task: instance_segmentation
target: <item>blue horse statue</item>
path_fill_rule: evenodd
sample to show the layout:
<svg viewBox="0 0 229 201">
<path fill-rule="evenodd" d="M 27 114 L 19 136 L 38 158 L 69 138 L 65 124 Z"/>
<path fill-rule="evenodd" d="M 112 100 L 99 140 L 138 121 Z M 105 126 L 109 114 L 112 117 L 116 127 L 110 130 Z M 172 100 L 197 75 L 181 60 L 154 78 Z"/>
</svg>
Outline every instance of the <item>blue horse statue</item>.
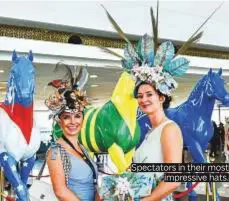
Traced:
<svg viewBox="0 0 229 201">
<path fill-rule="evenodd" d="M 222 74 L 222 69 L 219 70 L 218 73 L 212 72 L 211 68 L 207 74 L 198 82 L 187 100 L 176 108 L 167 109 L 166 113 L 167 117 L 171 119 L 177 123 L 180 127 L 183 135 L 184 145 L 188 150 L 191 154 L 194 163 L 205 163 L 206 161 L 204 154 L 204 152 L 207 148 L 209 142 L 213 135 L 213 127 L 211 121 L 212 114 L 216 99 L 224 105 L 229 105 L 229 95 L 226 90 L 224 86 L 225 82 L 221 76 Z M 147 116 L 139 112 L 139 116 L 137 117 L 141 130 L 141 139 L 140 144 L 143 140 L 145 135 L 151 127 L 150 122 Z M 193 190 L 189 195 L 189 196 L 194 198 L 195 201 L 196 194 Z M 188 186 L 189 188 L 191 184 L 189 182 Z"/>
<path fill-rule="evenodd" d="M 3 169 L 6 177 L 13 187 L 16 193 L 16 201 L 29 201 L 28 191 L 26 185 L 29 174 L 35 162 L 35 154 L 39 148 L 40 144 L 40 132 L 34 127 L 33 116 L 33 100 L 35 85 L 35 70 L 33 64 L 32 65 L 33 57 L 32 52 L 29 53 L 27 58 L 25 57 L 18 57 L 14 50 L 12 57 L 12 67 L 9 74 L 5 101 L 0 103 L 0 165 Z"/>
</svg>

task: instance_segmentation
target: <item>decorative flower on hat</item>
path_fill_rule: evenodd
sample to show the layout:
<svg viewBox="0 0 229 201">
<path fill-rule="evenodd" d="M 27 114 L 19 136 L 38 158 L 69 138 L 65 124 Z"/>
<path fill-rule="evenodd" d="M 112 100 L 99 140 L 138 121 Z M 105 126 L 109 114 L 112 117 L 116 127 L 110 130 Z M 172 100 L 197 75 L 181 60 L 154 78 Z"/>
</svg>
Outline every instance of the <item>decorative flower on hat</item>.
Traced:
<svg viewBox="0 0 229 201">
<path fill-rule="evenodd" d="M 151 9 L 152 29 L 153 33 L 153 37 L 146 34 L 134 45 L 129 40 L 119 26 L 111 16 L 105 8 L 104 8 L 110 21 L 117 32 L 127 43 L 124 49 L 124 57 L 115 52 L 105 47 L 101 47 L 102 50 L 115 56 L 121 58 L 122 65 L 125 70 L 133 75 L 136 79 L 136 83 L 140 81 L 149 82 L 154 84 L 156 88 L 163 94 L 167 95 L 171 95 L 172 91 L 177 88 L 178 85 L 174 79 L 174 76 L 182 76 L 187 70 L 189 66 L 189 60 L 183 57 L 176 57 L 180 54 L 183 54 L 192 44 L 198 41 L 201 37 L 203 33 L 199 31 L 207 21 L 211 18 L 218 8 L 214 11 L 184 44 L 180 48 L 176 53 L 172 42 L 168 41 L 163 43 L 159 45 L 158 36 L 158 14 L 159 2 L 157 5 L 157 13 L 155 18 L 152 7 Z"/>
<path fill-rule="evenodd" d="M 185 73 L 189 66 L 189 61 L 185 58 L 180 57 L 175 59 L 175 48 L 171 42 L 165 42 L 160 45 L 155 55 L 154 53 L 153 38 L 146 34 L 137 42 L 136 48 L 137 46 L 136 51 L 140 60 L 131 68 L 130 64 L 135 64 L 131 61 L 127 62 L 124 62 L 128 59 L 125 55 L 128 55 L 127 51 L 128 47 L 124 49 L 124 58 L 123 67 L 129 70 L 130 73 L 133 74 L 137 81 L 149 82 L 154 84 L 157 90 L 166 95 L 170 95 L 173 90 L 177 88 L 178 84 L 174 79 L 173 76 L 180 76 Z"/>
</svg>

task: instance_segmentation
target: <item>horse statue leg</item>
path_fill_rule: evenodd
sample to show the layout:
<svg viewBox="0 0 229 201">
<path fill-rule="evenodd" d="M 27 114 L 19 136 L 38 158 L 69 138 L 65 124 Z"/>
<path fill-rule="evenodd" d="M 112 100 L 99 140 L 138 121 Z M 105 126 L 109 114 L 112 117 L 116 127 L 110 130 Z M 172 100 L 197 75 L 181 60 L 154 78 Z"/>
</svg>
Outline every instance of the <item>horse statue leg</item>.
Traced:
<svg viewBox="0 0 229 201">
<path fill-rule="evenodd" d="M 131 165 L 133 157 L 135 152 L 135 148 L 128 152 L 129 153 L 124 154 L 123 149 L 115 143 L 113 143 L 113 144 L 108 150 L 108 152 L 112 160 L 115 164 L 118 169 L 118 173 L 122 173 Z"/>
<path fill-rule="evenodd" d="M 200 143 L 190 136 L 189 137 L 188 135 L 184 137 L 185 141 L 188 141 L 189 146 L 188 147 L 188 151 L 191 152 L 193 161 L 193 163 L 205 163 L 208 161 L 205 158 L 204 153 L 200 144 Z M 190 201 L 197 201 L 197 195 L 195 191 L 193 190 L 188 194 L 189 200 Z M 216 195 L 215 201 L 220 201 L 220 197 L 217 191 L 216 190 Z M 192 185 L 192 183 L 190 182 L 187 183 L 187 188 L 190 188 Z M 212 191 L 213 191 L 212 187 L 211 190 Z M 184 133 L 183 133 L 184 135 L 186 134 Z M 210 187 L 212 186 L 211 184 Z"/>
<path fill-rule="evenodd" d="M 21 179 L 19 174 L 17 171 L 17 162 L 12 156 L 5 152 L 4 152 L 0 154 L 0 164 L 3 168 L 4 172 L 7 172 L 7 174 L 5 174 L 6 177 L 13 187 L 15 191 L 17 198 L 16 200 L 19 201 L 29 201 L 28 193 L 26 185 L 25 185 Z"/>
<path fill-rule="evenodd" d="M 25 185 L 27 185 L 27 181 L 30 173 L 34 165 L 36 160 L 36 156 L 34 154 L 33 156 L 27 159 L 28 160 L 21 161 L 20 173 L 21 179 Z"/>
<path fill-rule="evenodd" d="M 204 154 L 201 147 L 200 143 L 197 141 L 191 136 L 186 133 L 192 133 L 189 131 L 184 131 L 183 134 L 184 144 L 188 145 L 187 147 L 189 152 L 191 153 L 193 162 L 196 163 L 202 163 L 206 162 Z M 197 201 L 197 194 L 193 189 L 190 193 L 189 191 L 188 197 L 189 201 Z M 192 182 L 187 182 L 187 188 L 190 188 L 192 186 Z"/>
</svg>

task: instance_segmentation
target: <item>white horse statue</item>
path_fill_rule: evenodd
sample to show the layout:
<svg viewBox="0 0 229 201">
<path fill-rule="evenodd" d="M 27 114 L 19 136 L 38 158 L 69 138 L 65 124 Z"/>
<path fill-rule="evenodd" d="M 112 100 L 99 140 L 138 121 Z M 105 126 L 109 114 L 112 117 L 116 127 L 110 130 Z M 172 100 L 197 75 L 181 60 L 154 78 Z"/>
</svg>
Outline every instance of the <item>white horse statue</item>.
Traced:
<svg viewBox="0 0 229 201">
<path fill-rule="evenodd" d="M 6 97 L 4 102 L 0 103 L 0 165 L 3 169 L 6 177 L 13 187 L 17 196 L 16 201 L 29 201 L 28 191 L 26 185 L 29 174 L 35 162 L 35 154 L 40 146 L 40 132 L 34 127 L 33 116 L 33 99 L 35 84 L 35 72 L 33 64 L 32 65 L 33 57 L 32 52 L 30 52 L 27 58 L 23 57 L 18 57 L 14 50 L 12 57 L 12 67 L 9 74 Z"/>
</svg>

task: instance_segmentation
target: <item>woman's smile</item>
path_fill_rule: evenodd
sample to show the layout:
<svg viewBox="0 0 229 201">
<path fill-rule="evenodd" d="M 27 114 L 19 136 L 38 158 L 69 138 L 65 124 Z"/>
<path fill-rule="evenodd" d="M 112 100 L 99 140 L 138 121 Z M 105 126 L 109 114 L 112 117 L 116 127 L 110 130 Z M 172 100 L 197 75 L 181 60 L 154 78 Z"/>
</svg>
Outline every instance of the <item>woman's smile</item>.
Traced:
<svg viewBox="0 0 229 201">
<path fill-rule="evenodd" d="M 73 132 L 77 130 L 78 126 L 76 125 L 67 125 L 69 126 L 65 126 L 72 132 Z"/>
<path fill-rule="evenodd" d="M 141 104 L 141 107 L 145 109 L 147 109 L 147 107 L 149 107 L 153 105 L 154 104 L 149 103 L 147 104 Z"/>
</svg>

